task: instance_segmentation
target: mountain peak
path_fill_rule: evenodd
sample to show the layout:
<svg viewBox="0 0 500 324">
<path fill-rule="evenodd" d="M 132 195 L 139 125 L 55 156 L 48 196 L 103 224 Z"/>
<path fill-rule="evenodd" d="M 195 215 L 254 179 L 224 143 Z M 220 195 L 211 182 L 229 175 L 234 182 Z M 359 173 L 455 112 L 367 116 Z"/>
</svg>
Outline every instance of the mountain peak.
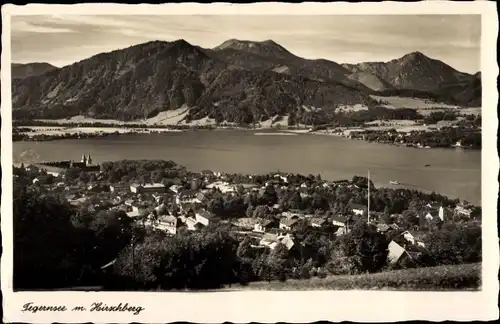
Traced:
<svg viewBox="0 0 500 324">
<path fill-rule="evenodd" d="M 250 42 L 249 41 L 234 39 L 234 38 L 226 41 L 219 45 L 214 48 L 216 50 L 222 50 L 227 48 L 238 49 L 248 46 Z"/>
<path fill-rule="evenodd" d="M 266 47 L 272 47 L 278 49 L 282 51 L 288 51 L 273 40 L 256 41 L 244 40 L 230 39 L 217 46 L 213 49 L 217 50 L 221 50 L 229 48 L 240 50 L 246 50 L 251 48 Z"/>
<path fill-rule="evenodd" d="M 217 51 L 230 50 L 234 50 L 242 52 L 250 53 L 264 57 L 281 60 L 286 59 L 296 59 L 297 57 L 291 53 L 286 49 L 274 41 L 272 40 L 256 41 L 229 39 L 213 49 L 213 50 Z"/>
<path fill-rule="evenodd" d="M 274 41 L 270 39 L 263 41 L 260 43 L 269 45 L 280 46 L 281 48 L 281 45 L 280 45 Z"/>
<path fill-rule="evenodd" d="M 420 51 L 415 51 L 410 53 L 409 53 L 400 58 L 402 59 L 401 60 L 407 61 L 414 60 L 422 60 L 431 59 Z"/>
<path fill-rule="evenodd" d="M 186 47 L 190 46 L 194 46 L 192 45 L 184 39 L 179 39 L 177 40 L 176 40 L 170 43 L 173 45 L 182 46 L 186 46 Z"/>
</svg>

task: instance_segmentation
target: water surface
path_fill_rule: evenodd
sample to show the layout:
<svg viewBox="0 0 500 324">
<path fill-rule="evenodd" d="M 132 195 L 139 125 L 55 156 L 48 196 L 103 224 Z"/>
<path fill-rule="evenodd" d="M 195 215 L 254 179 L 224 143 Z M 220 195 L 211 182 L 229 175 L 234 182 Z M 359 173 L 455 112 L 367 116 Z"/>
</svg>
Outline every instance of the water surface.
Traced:
<svg viewBox="0 0 500 324">
<path fill-rule="evenodd" d="M 13 142 L 14 163 L 66 159 L 80 160 L 82 154 L 91 154 L 94 162 L 98 163 L 106 161 L 124 159 L 165 159 L 172 160 L 194 171 L 209 169 L 214 171 L 246 173 L 264 173 L 276 171 L 310 174 L 321 174 L 322 178 L 330 180 L 351 179 L 353 175 L 366 175 L 368 168 L 376 186 L 389 186 L 389 180 L 397 180 L 405 187 L 426 191 L 433 191 L 455 198 L 465 199 L 479 206 L 481 197 L 481 151 L 454 149 L 414 149 L 347 139 L 339 137 L 304 134 L 293 136 L 256 136 L 250 131 L 192 131 L 177 133 L 124 135 L 102 138 L 75 140 L 60 140 L 48 142 Z"/>
</svg>

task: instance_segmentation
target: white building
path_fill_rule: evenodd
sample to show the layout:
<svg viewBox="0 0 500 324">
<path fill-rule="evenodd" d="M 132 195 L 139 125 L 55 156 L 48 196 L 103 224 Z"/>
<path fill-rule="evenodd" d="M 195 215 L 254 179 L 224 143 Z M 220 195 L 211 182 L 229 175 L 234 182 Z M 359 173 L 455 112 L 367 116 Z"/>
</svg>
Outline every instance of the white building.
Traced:
<svg viewBox="0 0 500 324">
<path fill-rule="evenodd" d="M 156 192 L 163 192 L 165 191 L 165 187 L 163 184 L 159 183 L 153 183 L 151 184 L 143 184 L 145 185 L 137 184 L 132 184 L 130 187 L 130 191 L 133 193 L 142 193 L 147 192 L 151 193 Z"/>
<path fill-rule="evenodd" d="M 353 204 L 351 207 L 352 212 L 356 215 L 363 215 L 367 208 L 366 206 L 357 204 Z"/>
<path fill-rule="evenodd" d="M 169 215 L 165 216 L 163 216 L 158 219 L 154 224 L 153 226 L 157 229 L 165 231 L 169 233 L 170 234 L 175 235 L 177 232 L 177 227 L 178 221 L 176 217 Z"/>
<path fill-rule="evenodd" d="M 433 209 L 428 211 L 425 215 L 425 220 L 426 218 L 429 222 L 437 217 L 442 221 L 444 221 L 444 209 L 441 205 L 438 209 Z"/>
<path fill-rule="evenodd" d="M 217 220 L 217 217 L 213 214 L 205 210 L 201 211 L 200 211 L 195 214 L 196 220 L 198 222 L 204 225 L 204 226 L 208 226 L 210 222 L 213 222 Z"/>
</svg>

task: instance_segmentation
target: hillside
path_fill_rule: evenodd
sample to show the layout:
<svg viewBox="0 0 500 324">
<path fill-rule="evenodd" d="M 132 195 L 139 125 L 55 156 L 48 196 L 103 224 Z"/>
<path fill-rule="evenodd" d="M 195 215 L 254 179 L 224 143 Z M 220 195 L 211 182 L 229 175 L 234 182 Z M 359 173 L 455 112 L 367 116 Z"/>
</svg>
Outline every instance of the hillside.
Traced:
<svg viewBox="0 0 500 324">
<path fill-rule="evenodd" d="M 482 101 L 482 87 L 480 74 L 476 74 L 471 78 L 453 82 L 446 82 L 442 83 L 436 88 L 429 91 L 424 91 L 409 89 L 387 89 L 379 91 L 379 95 L 384 96 L 394 96 L 418 98 L 427 99 L 431 99 L 436 102 L 440 102 L 463 107 L 481 107 Z"/>
<path fill-rule="evenodd" d="M 481 87 L 480 72 L 472 75 L 458 71 L 441 61 L 430 58 L 420 52 L 413 52 L 402 57 L 388 62 L 368 62 L 356 64 L 345 64 L 341 65 L 353 73 L 350 77 L 377 91 L 379 95 L 395 96 L 406 96 L 432 99 L 451 104 L 462 106 L 481 106 Z"/>
<path fill-rule="evenodd" d="M 436 291 L 465 289 L 472 290 L 476 290 L 480 289 L 481 283 L 481 263 L 468 264 L 451 265 L 388 271 L 378 273 L 357 275 L 346 275 L 330 276 L 322 279 L 317 277 L 309 279 L 293 279 L 282 282 L 278 281 L 264 282 L 252 282 L 244 286 L 238 285 L 228 289 L 235 290 L 350 290 L 354 289 L 361 290 L 373 289 L 384 290 L 432 290 Z"/>
<path fill-rule="evenodd" d="M 42 75 L 47 72 L 57 69 L 58 68 L 48 63 L 29 63 L 25 64 L 15 63 L 11 63 L 11 75 L 13 79 L 25 78 L 25 77 Z"/>
<path fill-rule="evenodd" d="M 377 91 L 381 91 L 390 89 L 394 89 L 394 87 L 386 81 L 380 78 L 376 75 L 370 72 L 366 71 L 358 71 L 353 73 L 348 76 L 349 78 L 358 82 L 364 85 L 373 90 Z"/>
<path fill-rule="evenodd" d="M 276 115 L 294 114 L 300 106 L 313 106 L 329 112 L 339 106 L 359 104 L 370 105 L 375 103 L 366 92 L 333 80 L 321 81 L 313 80 L 303 75 L 279 73 L 264 69 L 253 69 L 223 60 L 213 51 L 194 46 L 183 40 L 172 42 L 154 41 L 107 53 L 101 53 L 90 58 L 56 70 L 50 71 L 42 76 L 13 80 L 13 118 L 39 118 L 54 119 L 82 115 L 89 117 L 128 120 L 152 117 L 163 111 L 187 107 L 191 109 L 187 119 L 214 118 L 220 121 L 243 123 L 265 120 Z M 283 51 L 282 57 L 290 55 Z"/>
<path fill-rule="evenodd" d="M 464 73 L 458 71 L 441 61 L 430 58 L 420 52 L 414 52 L 403 56 L 403 57 L 386 62 L 368 62 L 356 64 L 344 64 L 342 65 L 353 73 L 362 72 L 369 72 L 392 85 L 393 87 L 401 89 L 411 89 L 423 91 L 429 91 L 438 88 L 441 83 L 457 82 L 472 77 L 468 74 Z"/>
<path fill-rule="evenodd" d="M 248 69 L 261 71 L 266 70 L 293 75 L 299 75 L 319 81 L 331 81 L 339 83 L 365 91 L 371 91 L 368 87 L 354 79 L 348 78 L 350 71 L 339 64 L 335 62 L 323 59 L 318 59 L 312 60 L 299 57 L 291 53 L 282 46 L 270 40 L 259 42 L 231 39 L 212 49 L 212 52 L 214 56 L 228 63 Z"/>
</svg>

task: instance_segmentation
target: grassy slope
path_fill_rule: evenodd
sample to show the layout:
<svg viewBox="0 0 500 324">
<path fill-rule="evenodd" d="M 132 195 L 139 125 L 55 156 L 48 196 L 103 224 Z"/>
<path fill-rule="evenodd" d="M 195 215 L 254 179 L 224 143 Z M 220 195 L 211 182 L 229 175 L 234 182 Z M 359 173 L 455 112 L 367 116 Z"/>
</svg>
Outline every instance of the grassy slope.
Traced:
<svg viewBox="0 0 500 324">
<path fill-rule="evenodd" d="M 475 290 L 480 289 L 481 283 L 481 263 L 468 264 L 422 268 L 388 271 L 374 274 L 331 276 L 321 279 L 316 277 L 304 280 L 288 280 L 285 282 L 274 281 L 268 282 L 253 282 L 246 286 L 234 285 L 228 289 L 242 290 L 340 290 L 361 289 L 365 290 L 370 289 L 393 290 L 427 290 L 432 291 L 451 290 L 462 289 Z"/>
</svg>

